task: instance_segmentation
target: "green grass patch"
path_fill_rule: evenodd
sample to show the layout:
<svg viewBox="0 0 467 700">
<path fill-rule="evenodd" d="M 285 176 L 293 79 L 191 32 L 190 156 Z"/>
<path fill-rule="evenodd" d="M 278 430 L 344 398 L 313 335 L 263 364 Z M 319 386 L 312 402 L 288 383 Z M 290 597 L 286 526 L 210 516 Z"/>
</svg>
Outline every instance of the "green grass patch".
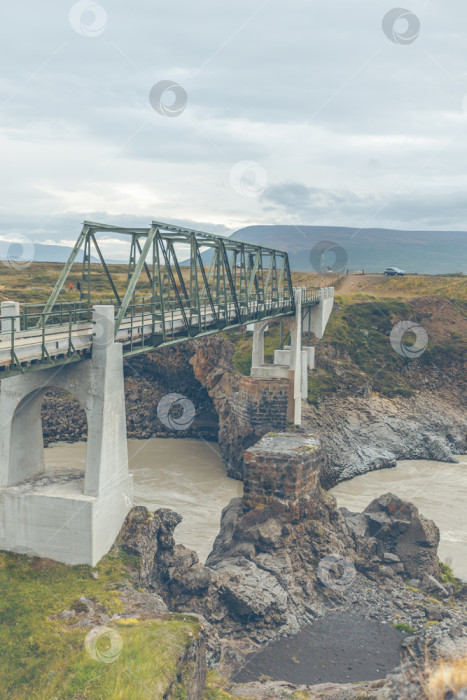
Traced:
<svg viewBox="0 0 467 700">
<path fill-rule="evenodd" d="M 249 376 L 251 368 L 252 354 L 252 333 L 234 330 L 225 332 L 224 331 L 223 336 L 232 342 L 235 347 L 233 362 L 236 369 L 245 376 Z M 269 328 L 264 337 L 264 356 L 265 362 L 273 363 L 274 357 L 274 351 L 280 348 L 282 339 L 283 344 L 287 344 L 288 340 L 288 331 L 284 326 L 281 339 L 280 323 L 275 322 L 271 322 Z"/>
<path fill-rule="evenodd" d="M 440 576 L 442 583 L 450 583 L 454 585 L 456 593 L 460 591 L 462 587 L 462 581 L 455 576 L 451 567 L 447 563 L 439 562 L 440 568 Z"/>
<path fill-rule="evenodd" d="M 335 373 L 325 370 L 316 370 L 316 371 L 308 375 L 308 402 L 316 406 L 328 395 L 337 391 L 339 386 L 339 378 Z"/>
<path fill-rule="evenodd" d="M 398 623 L 394 625 L 393 626 L 395 630 L 409 634 L 415 634 L 416 632 L 411 626 L 405 623 Z"/>
<path fill-rule="evenodd" d="M 123 556 L 109 554 L 93 569 L 99 573 L 97 581 L 91 574 L 91 566 L 68 566 L 45 560 L 2 552 L 0 556 L 0 645 L 2 661 L 0 668 L 1 697 L 16 699 L 37 698 L 123 698 L 127 700 L 161 697 L 171 684 L 179 685 L 182 698 L 185 679 L 178 676 L 177 661 L 198 630 L 197 622 L 190 617 L 174 616 L 164 619 L 132 620 L 130 624 L 107 623 L 121 638 L 121 652 L 113 663 L 105 663 L 91 658 L 84 646 L 85 637 L 93 626 L 78 626 L 79 617 L 50 619 L 52 615 L 67 609 L 81 610 L 78 600 L 81 596 L 91 599 L 110 616 L 124 609 L 118 595 L 118 587 L 132 574 Z M 103 638 L 100 643 L 104 652 L 108 640 Z"/>
<path fill-rule="evenodd" d="M 210 670 L 207 674 L 206 691 L 203 700 L 231 700 L 232 696 L 227 693 L 224 689 L 226 682 L 215 670 Z"/>
</svg>

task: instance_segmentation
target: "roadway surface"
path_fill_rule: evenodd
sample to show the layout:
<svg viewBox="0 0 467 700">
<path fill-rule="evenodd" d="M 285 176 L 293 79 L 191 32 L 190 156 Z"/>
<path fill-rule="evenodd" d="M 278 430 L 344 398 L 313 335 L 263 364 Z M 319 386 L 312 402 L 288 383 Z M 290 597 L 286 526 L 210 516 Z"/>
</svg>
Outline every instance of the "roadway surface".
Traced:
<svg viewBox="0 0 467 700">
<path fill-rule="evenodd" d="M 70 349 L 70 339 L 76 353 L 85 353 L 92 349 L 94 328 L 92 322 L 88 320 L 71 324 L 61 325 L 46 325 L 45 330 L 37 328 L 14 332 L 14 351 L 20 364 L 36 363 L 43 360 L 43 343 L 50 357 L 55 358 L 68 354 Z M 154 328 L 152 314 L 139 314 L 123 318 L 114 341 L 124 344 L 124 352 L 134 344 L 150 338 L 153 334 L 162 335 L 163 327 L 161 315 L 156 313 Z M 172 311 L 166 311 L 164 315 L 167 342 L 188 336 L 182 313 L 179 309 Z M 217 321 L 210 306 L 203 306 L 201 310 L 201 331 L 199 327 L 199 315 L 192 312 L 190 327 L 193 331 L 198 331 L 193 337 L 218 330 Z M 6 368 L 11 366 L 11 321 L 7 318 L 2 320 L 2 331 L 0 335 L 0 367 Z M 284 305 L 278 304 L 276 308 L 269 305 L 252 302 L 244 323 L 257 321 L 256 313 L 262 314 L 262 318 L 267 318 L 270 311 L 271 317 L 288 315 L 291 311 L 280 313 Z M 227 317 L 226 328 L 239 325 L 236 320 L 234 304 L 228 304 L 227 309 Z M 225 323 L 225 307 L 217 306 L 216 313 L 220 322 Z M 190 322 L 190 309 L 184 309 L 188 319 Z M 242 312 L 248 310 L 242 305 Z M 94 342 L 99 343 L 99 337 Z"/>
</svg>

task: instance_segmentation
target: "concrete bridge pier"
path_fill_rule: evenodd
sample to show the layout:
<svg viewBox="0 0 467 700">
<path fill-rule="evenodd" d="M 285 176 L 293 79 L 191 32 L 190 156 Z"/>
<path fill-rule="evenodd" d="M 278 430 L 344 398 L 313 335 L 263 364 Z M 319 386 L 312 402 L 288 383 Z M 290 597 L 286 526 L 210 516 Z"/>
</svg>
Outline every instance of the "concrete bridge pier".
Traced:
<svg viewBox="0 0 467 700">
<path fill-rule="evenodd" d="M 14 326 L 14 331 L 20 331 L 20 319 L 18 318 L 20 313 L 20 305 L 18 302 L 8 301 L 4 301 L 0 303 L 0 330 L 3 332 L 12 331 L 12 323 Z M 13 321 L 12 317 L 16 317 Z"/>
<path fill-rule="evenodd" d="M 315 347 L 302 347 L 302 332 L 313 332 L 318 339 L 322 338 L 333 307 L 334 299 L 334 287 L 320 289 L 320 302 L 310 307 L 302 305 L 302 298 L 303 290 L 299 288 L 294 288 L 296 315 L 292 317 L 284 317 L 283 322 L 289 327 L 292 344 L 274 352 L 274 364 L 264 364 L 264 334 L 267 329 L 268 321 L 261 321 L 254 324 L 253 331 L 252 365 L 250 374 L 251 378 L 277 380 L 286 378 L 289 382 L 289 398 L 287 416 L 287 422 L 301 426 L 301 402 L 308 396 L 308 371 L 315 367 Z"/>
<path fill-rule="evenodd" d="M 132 478 L 129 474 L 124 394 L 122 346 L 114 342 L 114 306 L 94 306 L 93 311 L 92 358 L 2 380 L 0 390 L 0 549 L 25 552 L 71 564 L 96 564 L 112 545 L 132 504 L 133 491 Z M 73 394 L 83 406 L 87 416 L 88 434 L 85 472 L 67 470 L 45 471 L 41 414 L 41 404 L 46 391 L 56 386 Z"/>
<path fill-rule="evenodd" d="M 302 288 L 294 288 L 294 294 L 296 314 L 293 318 L 285 317 L 284 322 L 288 325 L 291 335 L 291 345 L 287 352 L 287 361 L 283 364 L 264 364 L 264 334 L 269 322 L 261 321 L 254 324 L 253 331 L 252 365 L 250 374 L 251 378 L 272 380 L 283 379 L 288 380 L 290 385 L 287 418 L 287 422 L 292 422 L 299 427 L 301 423 L 301 402 L 303 393 L 304 379 L 307 384 L 307 367 L 306 352 L 302 352 L 301 344 Z"/>
</svg>

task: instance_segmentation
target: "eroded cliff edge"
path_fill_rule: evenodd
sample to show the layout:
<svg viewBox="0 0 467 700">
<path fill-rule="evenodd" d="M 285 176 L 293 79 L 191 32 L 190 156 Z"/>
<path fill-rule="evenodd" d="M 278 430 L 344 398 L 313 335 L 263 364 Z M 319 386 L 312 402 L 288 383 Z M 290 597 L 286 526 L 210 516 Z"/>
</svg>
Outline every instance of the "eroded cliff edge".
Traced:
<svg viewBox="0 0 467 700">
<path fill-rule="evenodd" d="M 445 373 L 435 369 L 430 370 L 429 379 L 423 379 L 424 371 L 415 366 L 412 371 L 420 375 L 419 389 L 414 396 L 389 398 L 368 391 L 355 396 L 329 394 L 316 406 L 304 402 L 302 430 L 315 432 L 319 435 L 325 457 L 322 473 L 322 485 L 329 487 L 340 481 L 375 469 L 394 466 L 399 459 L 425 459 L 450 462 L 456 461 L 456 455 L 467 453 L 467 417 L 465 387 L 459 381 L 448 381 Z M 243 451 L 257 440 L 262 431 L 239 424 L 233 409 L 233 394 L 238 391 L 240 376 L 234 369 L 232 359 L 235 347 L 219 336 L 193 342 L 194 352 L 190 360 L 196 378 L 208 392 L 219 417 L 219 442 L 230 476 L 241 476 L 241 459 Z"/>
<path fill-rule="evenodd" d="M 417 380 L 418 388 L 412 396 L 388 398 L 369 389 L 353 394 L 349 391 L 325 394 L 318 406 L 304 402 L 302 430 L 317 432 L 323 446 L 326 460 L 322 470 L 322 483 L 327 488 L 342 480 L 375 469 L 394 466 L 398 459 L 427 459 L 450 462 L 456 461 L 456 455 L 467 453 L 467 420 L 465 378 L 460 367 L 449 370 L 427 369 L 413 365 L 409 369 Z M 131 359 L 125 363 L 125 386 L 128 436 L 132 438 L 167 437 L 200 437 L 218 441 L 230 477 L 242 478 L 242 458 L 244 451 L 273 428 L 268 413 L 263 423 L 250 424 L 240 421 L 236 409 L 240 387 L 245 394 L 249 391 L 244 378 L 235 368 L 232 360 L 235 348 L 232 343 L 221 336 L 212 336 L 159 350 L 144 357 Z M 84 412 L 72 396 L 64 396 L 53 390 L 45 399 L 42 410 L 45 441 L 58 440 L 72 441 L 86 438 L 87 427 Z M 197 413 L 195 421 L 184 431 L 171 431 L 161 424 L 157 416 L 157 404 L 164 395 L 175 392 L 188 397 L 193 403 Z M 273 389 L 269 398 L 269 406 L 282 399 Z M 323 361 L 328 362 L 328 348 L 323 354 Z M 311 373 L 310 382 L 314 381 L 315 374 Z"/>
</svg>

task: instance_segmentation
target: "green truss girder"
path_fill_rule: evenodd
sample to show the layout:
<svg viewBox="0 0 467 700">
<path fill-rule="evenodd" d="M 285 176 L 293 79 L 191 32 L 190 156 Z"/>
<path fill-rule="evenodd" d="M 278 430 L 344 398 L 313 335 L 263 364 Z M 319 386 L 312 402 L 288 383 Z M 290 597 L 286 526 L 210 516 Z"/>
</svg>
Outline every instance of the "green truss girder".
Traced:
<svg viewBox="0 0 467 700">
<path fill-rule="evenodd" d="M 86 221 L 46 304 L 42 308 L 37 326 L 55 323 L 56 310 L 66 295 L 60 295 L 81 250 L 84 254 L 82 264 L 81 306 L 88 309 L 93 304 L 92 271 L 95 267 L 92 257 L 94 251 L 104 272 L 115 307 L 115 334 L 118 341 L 131 328 L 131 340 L 123 339 L 125 357 L 165 345 L 239 326 L 256 320 L 295 314 L 293 289 L 287 252 L 158 221 L 145 228 L 128 228 Z M 118 285 L 115 273 L 103 252 L 100 236 L 119 234 L 129 237 L 129 254 L 125 289 Z M 138 300 L 138 292 L 144 276 L 144 302 Z M 70 346 L 68 361 L 80 359 Z M 44 357 L 44 364 L 50 365 L 50 358 Z"/>
</svg>

